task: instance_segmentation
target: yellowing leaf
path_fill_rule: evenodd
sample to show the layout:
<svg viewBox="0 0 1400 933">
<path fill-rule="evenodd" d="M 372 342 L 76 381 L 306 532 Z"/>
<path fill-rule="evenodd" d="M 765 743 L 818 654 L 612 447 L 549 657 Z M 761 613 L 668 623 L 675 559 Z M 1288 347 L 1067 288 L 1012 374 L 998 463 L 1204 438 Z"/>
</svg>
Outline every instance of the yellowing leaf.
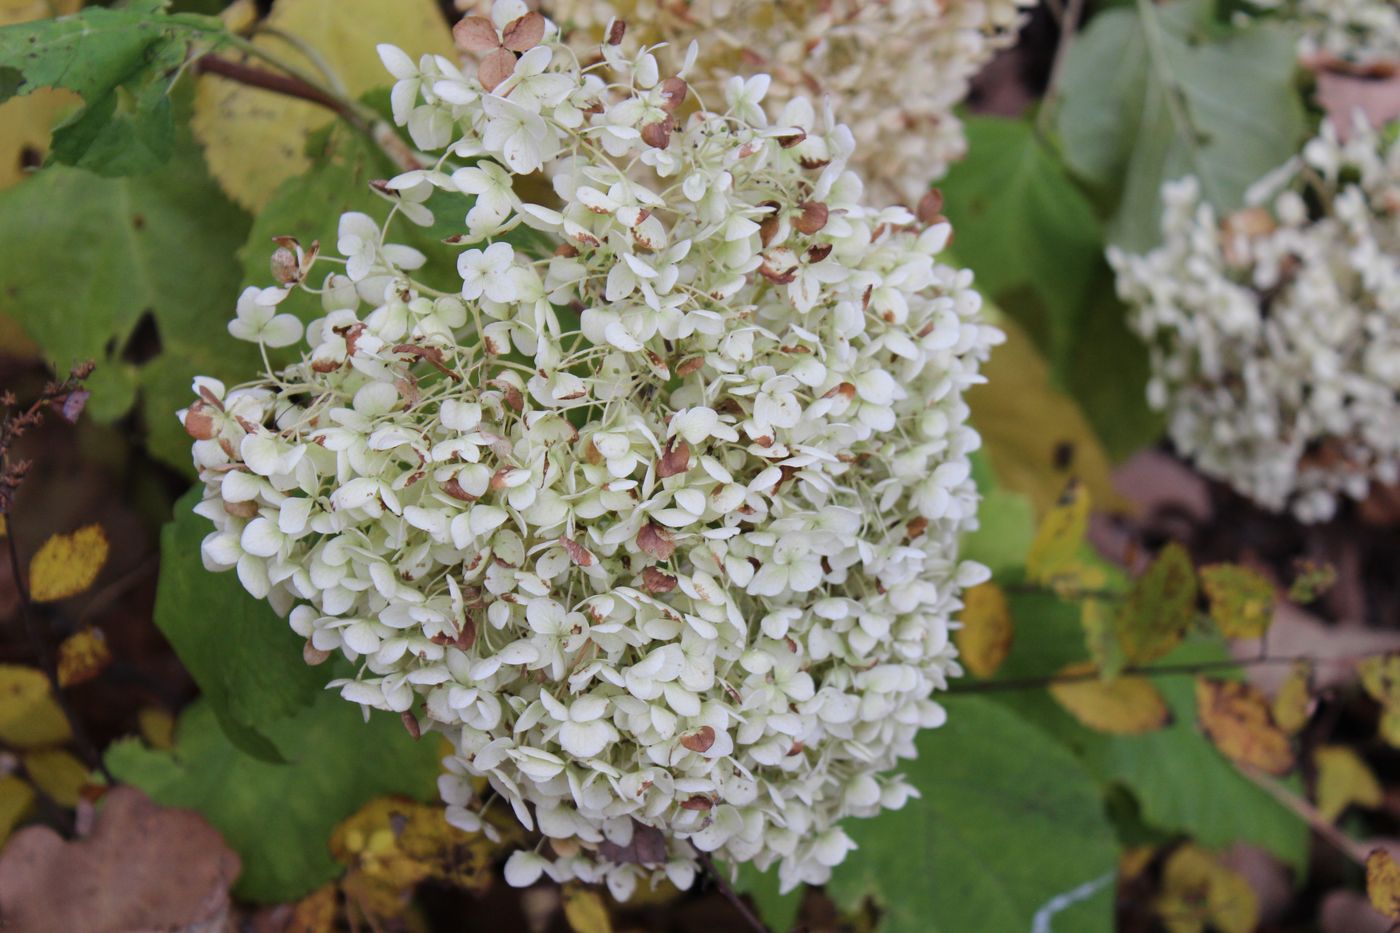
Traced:
<svg viewBox="0 0 1400 933">
<path fill-rule="evenodd" d="M 0 845 L 6 840 L 18 824 L 29 815 L 36 800 L 36 793 L 28 783 L 13 775 L 2 775 L 0 779 Z"/>
<path fill-rule="evenodd" d="M 1298 560 L 1295 565 L 1298 573 L 1289 589 L 1288 599 L 1296 603 L 1305 604 L 1315 601 L 1335 584 L 1337 577 L 1336 569 L 1332 565 L 1308 560 Z"/>
<path fill-rule="evenodd" d="M 104 633 L 95 627 L 89 627 L 68 637 L 59 645 L 57 661 L 59 686 L 65 687 L 86 682 L 96 677 L 111 661 L 111 652 Z"/>
<path fill-rule="evenodd" d="M 154 707 L 144 707 L 138 713 L 138 727 L 142 738 L 147 745 L 155 749 L 171 749 L 174 743 L 174 718 L 168 711 Z"/>
<path fill-rule="evenodd" d="M 1393 920 L 1400 920 L 1400 867 L 1392 856 L 1384 849 L 1376 849 L 1369 854 L 1366 863 L 1368 896 L 1373 907 L 1384 916 Z"/>
<path fill-rule="evenodd" d="M 1084 542 L 1091 505 L 1089 492 L 1081 482 L 1071 480 L 1041 521 L 1027 555 L 1026 565 L 1027 575 L 1032 582 L 1051 584 L 1062 574 L 1076 566 L 1080 548 Z"/>
<path fill-rule="evenodd" d="M 81 102 L 81 97 L 69 91 L 42 87 L 29 95 L 13 97 L 0 105 L 0 189 L 7 188 L 23 179 L 27 171 L 40 165 L 49 147 L 51 129 L 63 111 L 73 108 Z M 81 0 L 3 0 L 0 4 L 0 27 L 72 13 L 82 6 Z M 9 351 L 10 343 L 0 342 Z M 6 329 L 0 325 L 0 334 Z"/>
<path fill-rule="evenodd" d="M 1246 639 L 1262 637 L 1271 623 L 1276 599 L 1272 583 L 1260 574 L 1244 566 L 1228 564 L 1213 564 L 1200 569 L 1201 584 L 1209 600 L 1211 616 L 1226 637 Z"/>
<path fill-rule="evenodd" d="M 319 61 L 314 61 L 292 44 L 272 34 L 257 35 L 253 42 L 296 67 L 315 75 L 322 65 L 334 75 L 351 98 L 394 83 L 375 52 L 377 43 L 391 43 L 404 49 L 415 59 L 427 52 L 457 58 L 448 25 L 432 0 L 278 0 L 265 24 L 313 48 Z M 303 173 L 311 165 L 303 151 L 310 133 L 336 119 L 327 108 L 205 74 L 197 85 L 192 126 L 205 150 L 210 171 L 229 195 L 252 212 L 261 208 L 281 182 Z M 233 15 L 242 15 L 235 4 Z"/>
<path fill-rule="evenodd" d="M 1192 844 L 1186 844 L 1174 851 L 1165 864 L 1161 891 L 1153 907 L 1169 933 L 1202 933 L 1209 929 L 1224 933 L 1253 933 L 1259 922 L 1259 907 L 1253 889 L 1242 876 L 1228 868 L 1210 853 Z"/>
<path fill-rule="evenodd" d="M 1014 634 L 1014 626 L 1006 596 L 998 585 L 988 582 L 972 588 L 964 593 L 964 608 L 961 614 L 962 627 L 955 635 L 961 661 L 971 673 L 979 677 L 990 677 L 997 671 L 1009 653 Z"/>
<path fill-rule="evenodd" d="M 334 933 L 337 905 L 336 885 L 328 884 L 317 889 L 296 903 L 292 911 L 292 915 L 282 933 Z"/>
<path fill-rule="evenodd" d="M 1166 545 L 1145 573 L 1134 581 L 1118 613 L 1116 623 L 1120 644 L 1127 660 L 1132 663 L 1143 663 L 1157 659 L 1174 648 L 1195 618 L 1196 580 L 1189 556 L 1179 544 L 1173 542 Z"/>
<path fill-rule="evenodd" d="M 1352 749 L 1345 746 L 1330 745 L 1318 747 L 1313 756 L 1317 769 L 1317 783 L 1316 794 L 1318 810 L 1328 822 L 1334 822 L 1348 806 L 1354 804 L 1369 808 L 1379 807 L 1383 799 L 1383 790 L 1377 778 L 1365 761 Z"/>
<path fill-rule="evenodd" d="M 1243 682 L 1214 680 L 1198 676 L 1196 683 L 1196 695 L 1198 718 L 1201 726 L 1220 752 L 1237 763 L 1250 766 L 1275 775 L 1285 774 L 1293 768 L 1295 761 L 1289 738 L 1273 721 L 1267 698 L 1256 688 Z"/>
<path fill-rule="evenodd" d="M 1115 617 L 1102 600 L 1090 597 L 1082 599 L 1080 623 L 1084 631 L 1086 647 L 1094 664 L 1104 678 L 1110 680 L 1118 676 L 1127 662 L 1119 643 Z"/>
<path fill-rule="evenodd" d="M 1311 713 L 1312 699 L 1310 691 L 1311 665 L 1306 661 L 1299 661 L 1294 663 L 1285 679 L 1280 685 L 1272 703 L 1272 712 L 1275 723 L 1288 735 L 1296 735 L 1306 724 Z"/>
<path fill-rule="evenodd" d="M 1170 721 L 1170 714 L 1164 699 L 1153 683 L 1145 677 L 1125 676 L 1109 681 L 1094 679 L 1077 679 L 1052 682 L 1048 690 L 1055 701 L 1085 726 L 1100 732 L 1122 735 L 1138 735 L 1164 727 Z M 1093 673 L 1095 668 L 1092 662 L 1079 662 L 1068 666 L 1057 672 L 1056 678 L 1076 678 Z"/>
<path fill-rule="evenodd" d="M 603 899 L 596 889 L 577 884 L 566 884 L 563 890 L 563 908 L 566 919 L 573 933 L 612 933 L 613 927 Z"/>
<path fill-rule="evenodd" d="M 1049 367 L 1021 327 L 1005 316 L 996 316 L 996 323 L 1007 335 L 1007 342 L 996 348 L 982 371 L 988 381 L 967 393 L 973 422 L 981 434 L 988 457 L 1000 484 L 1029 497 L 1039 515 L 1048 512 L 1071 477 L 1081 479 L 1099 505 L 1116 510 L 1125 505 L 1112 486 L 1110 460 L 1076 402 L 1053 386 Z"/>
<path fill-rule="evenodd" d="M 62 749 L 41 749 L 25 753 L 22 758 L 26 772 L 34 784 L 51 799 L 63 806 L 72 807 L 78 803 L 83 788 L 88 782 L 89 773 L 87 767 L 71 753 Z"/>
<path fill-rule="evenodd" d="M 0 742 L 16 748 L 29 748 L 66 742 L 72 735 L 66 716 L 53 697 L 48 679 L 38 670 L 16 665 L 0 664 Z"/>
<path fill-rule="evenodd" d="M 96 579 L 107 558 L 109 548 L 105 533 L 100 525 L 92 524 L 79 529 L 71 534 L 52 535 L 41 547 L 31 561 L 29 579 L 30 596 L 34 602 L 50 602 L 66 599 L 86 591 Z"/>
<path fill-rule="evenodd" d="M 1400 747 L 1400 653 L 1383 656 L 1366 658 L 1358 664 L 1358 672 L 1364 689 L 1382 705 L 1382 713 L 1379 725 L 1379 733 L 1386 742 L 1395 747 Z"/>
</svg>

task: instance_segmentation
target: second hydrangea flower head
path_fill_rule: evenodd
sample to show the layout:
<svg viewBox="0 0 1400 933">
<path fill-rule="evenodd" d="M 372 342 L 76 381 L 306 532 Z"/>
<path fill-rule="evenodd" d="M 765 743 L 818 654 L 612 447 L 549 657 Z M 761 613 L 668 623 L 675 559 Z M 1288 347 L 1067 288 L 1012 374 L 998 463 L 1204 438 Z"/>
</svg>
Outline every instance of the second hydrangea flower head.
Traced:
<svg viewBox="0 0 1400 933">
<path fill-rule="evenodd" d="M 582 66 L 552 23 L 515 1 L 499 0 L 490 18 L 465 22 L 470 65 L 380 48 L 394 78 L 393 111 L 418 146 L 442 157 L 383 184 L 394 222 L 431 223 L 434 189 L 475 196 L 458 234 L 460 287 L 447 294 L 420 281 L 423 254 L 388 242 L 386 231 L 363 213 L 343 216 L 335 261 L 288 241 L 276 264 L 282 284 L 320 291 L 325 315 L 309 324 L 301 361 L 233 390 L 206 379 L 183 417 L 208 494 L 199 509 L 217 528 L 203 543 L 207 566 L 236 569 L 246 589 L 289 614 L 312 663 L 340 653 L 356 665 L 355 677 L 336 683 L 347 699 L 444 733 L 456 749 L 441 787 L 453 823 L 480 829 L 482 807 L 508 806 L 549 843 L 511 858 L 508 877 L 604 880 L 623 898 L 639 880 L 690 883 L 698 849 L 730 862 L 779 867 L 784 886 L 823 881 L 852 845 L 838 822 L 902 805 L 912 790 L 890 771 L 945 714 L 930 695 L 959 669 L 947 634 L 963 588 L 986 579 L 985 568 L 958 560 L 958 537 L 977 523 L 968 455 L 980 446 L 962 397 L 999 334 L 983 321 L 968 273 L 937 262 L 950 230 L 898 208 L 865 207 L 860 179 L 846 169 L 853 136 L 802 97 L 768 111 L 763 78 L 731 78 L 721 100 L 695 101 L 683 68 L 666 75 L 648 48 L 629 53 L 620 22 L 608 27 L 595 64 Z M 238 336 L 285 341 L 277 287 L 247 295 Z M 551 193 L 527 197 L 521 176 L 543 173 Z M 313 271 L 326 260 L 345 264 L 327 277 Z"/>
</svg>

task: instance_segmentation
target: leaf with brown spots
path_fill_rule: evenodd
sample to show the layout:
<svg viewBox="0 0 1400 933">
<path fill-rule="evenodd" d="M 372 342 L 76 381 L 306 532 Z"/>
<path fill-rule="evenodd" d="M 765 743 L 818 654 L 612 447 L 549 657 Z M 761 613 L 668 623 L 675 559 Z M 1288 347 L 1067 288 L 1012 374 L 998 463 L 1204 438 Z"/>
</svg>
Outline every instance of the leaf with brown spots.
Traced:
<svg viewBox="0 0 1400 933">
<path fill-rule="evenodd" d="M 1197 587 L 1196 579 L 1189 555 L 1178 543 L 1171 542 L 1163 549 L 1144 574 L 1135 580 L 1116 616 L 1116 627 L 1124 655 L 1130 663 L 1143 663 L 1160 658 L 1176 646 L 1195 619 Z"/>
<path fill-rule="evenodd" d="M 1222 754 L 1239 764 L 1250 766 L 1270 774 L 1283 775 L 1293 770 L 1295 759 L 1289 738 L 1273 720 L 1267 699 L 1257 688 L 1243 682 L 1215 680 L 1198 676 L 1196 683 L 1197 716 L 1201 727 Z"/>
</svg>

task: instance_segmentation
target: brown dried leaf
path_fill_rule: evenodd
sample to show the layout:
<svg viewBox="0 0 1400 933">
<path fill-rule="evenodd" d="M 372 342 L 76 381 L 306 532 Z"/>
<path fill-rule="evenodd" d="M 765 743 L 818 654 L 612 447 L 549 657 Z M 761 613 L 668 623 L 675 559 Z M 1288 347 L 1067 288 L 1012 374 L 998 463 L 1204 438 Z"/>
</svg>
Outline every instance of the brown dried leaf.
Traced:
<svg viewBox="0 0 1400 933">
<path fill-rule="evenodd" d="M 504 81 L 514 72 L 516 57 L 514 53 L 504 48 L 498 48 L 484 56 L 478 66 L 477 76 L 480 83 L 487 91 L 493 90 Z"/>
<path fill-rule="evenodd" d="M 670 532 L 663 527 L 652 522 L 647 522 L 638 533 L 636 541 L 641 550 L 659 560 L 668 560 L 674 553 L 676 547 Z"/>
<path fill-rule="evenodd" d="M 989 582 L 970 588 L 964 595 L 964 608 L 961 614 L 962 628 L 957 631 L 955 637 L 961 661 L 973 675 L 980 677 L 990 677 L 999 669 L 1009 653 L 1014 635 L 1014 626 L 1007 599 L 999 586 Z"/>
<path fill-rule="evenodd" d="M 507 24 L 502 32 L 501 43 L 505 48 L 522 53 L 527 51 L 539 44 L 543 38 L 546 26 L 546 20 L 539 12 L 531 11 Z"/>
<path fill-rule="evenodd" d="M 229 888 L 241 870 L 240 860 L 213 828 L 194 812 L 157 806 L 136 789 L 122 786 L 111 790 L 105 797 L 91 836 L 69 843 L 51 829 L 35 825 L 16 834 L 0 855 L 0 912 L 10 928 L 40 933 L 94 929 L 94 920 L 99 917 L 105 930 L 223 929 L 229 909 Z"/>
<path fill-rule="evenodd" d="M 1221 753 L 1236 762 L 1276 775 L 1286 774 L 1294 767 L 1295 761 L 1289 738 L 1273 720 L 1267 699 L 1257 688 L 1242 682 L 1213 680 L 1199 676 L 1196 681 L 1197 714 L 1200 725 Z"/>
<path fill-rule="evenodd" d="M 478 16 L 470 16 L 464 18 L 454 25 L 452 32 L 455 45 L 463 51 L 478 55 L 486 55 L 501 47 L 501 41 L 494 25 L 489 18 Z"/>
</svg>

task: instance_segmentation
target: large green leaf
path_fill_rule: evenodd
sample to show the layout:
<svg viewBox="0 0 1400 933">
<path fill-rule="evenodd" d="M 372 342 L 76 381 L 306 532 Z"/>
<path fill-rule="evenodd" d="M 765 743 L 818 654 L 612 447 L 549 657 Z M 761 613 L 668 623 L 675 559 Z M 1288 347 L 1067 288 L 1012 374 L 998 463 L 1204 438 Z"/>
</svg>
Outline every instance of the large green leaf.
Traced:
<svg viewBox="0 0 1400 933">
<path fill-rule="evenodd" d="M 132 738 L 110 746 L 105 761 L 117 779 L 137 786 L 163 805 L 195 809 L 219 830 L 243 860 L 243 872 L 234 890 L 241 898 L 261 902 L 284 902 L 298 898 L 341 871 L 326 847 L 333 828 L 371 798 L 386 794 L 404 794 L 420 799 L 432 799 L 438 766 L 438 744 L 429 737 L 415 743 L 395 716 L 376 715 L 365 724 L 357 707 L 329 691 L 299 716 L 282 721 L 274 731 L 274 741 L 291 764 L 271 764 L 249 756 L 230 743 L 218 725 L 210 705 L 199 700 L 179 720 L 174 751 L 149 750 Z"/>
<path fill-rule="evenodd" d="M 1104 267 L 1102 234 L 1091 205 L 1029 121 L 976 116 L 965 123 L 972 157 L 956 164 L 942 185 L 946 212 L 956 231 L 955 249 L 959 260 L 975 271 L 978 287 L 1027 328 L 1044 350 L 1058 376 L 1063 374 L 1088 306 L 1088 288 Z"/>
<path fill-rule="evenodd" d="M 219 19 L 189 14 L 168 15 L 157 11 L 161 4 L 146 1 L 121 9 L 89 8 L 73 16 L 14 25 L 0 29 L 0 101 L 47 86 L 73 90 L 83 97 L 87 106 L 54 131 L 52 158 L 61 163 L 83 167 L 99 174 L 116 176 L 150 171 L 164 163 L 173 153 L 176 142 L 170 97 L 171 79 L 196 41 L 219 38 L 224 32 Z"/>
<path fill-rule="evenodd" d="M 859 846 L 837 870 L 828 889 L 840 904 L 850 907 L 871 895 L 883 912 L 882 930 L 892 933 L 960 933 L 975 930 L 1031 930 L 1038 914 L 1055 914 L 1053 928 L 1090 933 L 1112 929 L 1111 881 L 1118 851 L 1096 782 L 1070 752 L 1048 735 L 990 699 L 956 696 L 947 701 L 948 723 L 919 737 L 919 758 L 903 769 L 923 797 L 871 820 L 850 820 L 844 825 Z"/>
<path fill-rule="evenodd" d="M 92 411 L 111 418 L 126 412 L 140 387 L 151 451 L 168 462 L 190 472 L 189 441 L 173 413 L 191 400 L 190 380 L 196 373 L 237 380 L 246 377 L 257 361 L 256 347 L 234 341 L 227 333 L 239 278 L 234 252 L 245 239 L 250 219 L 227 200 L 207 174 L 194 143 L 184 140 L 159 175 L 104 179 L 82 170 L 54 166 L 0 194 L 0 310 L 16 319 L 61 372 L 78 360 L 94 359 L 99 365 Z M 123 358 L 151 350 L 152 336 L 157 338 L 161 352 L 142 366 Z M 128 347 L 145 313 L 149 312 L 155 328 Z"/>
<path fill-rule="evenodd" d="M 1139 0 L 1134 5 L 1099 13 L 1070 49 L 1064 73 L 1058 128 L 1068 166 L 1091 183 L 1117 195 L 1117 206 L 1109 226 L 1110 241 L 1129 249 L 1144 250 L 1157 242 L 1161 184 L 1188 174 L 1199 177 L 1206 198 L 1222 211 L 1238 208 L 1247 187 L 1294 154 L 1305 132 L 1302 104 L 1294 83 L 1296 48 L 1292 32 L 1274 23 L 1258 23 L 1239 31 L 1222 33 L 1212 18 L 1213 0 L 1178 0 L 1163 4 Z"/>
<path fill-rule="evenodd" d="M 235 572 L 211 573 L 203 567 L 199 544 L 213 529 L 211 523 L 191 510 L 201 499 L 202 488 L 195 488 L 176 504 L 174 520 L 163 529 L 161 541 L 161 569 L 154 620 L 180 657 L 231 740 L 243 750 L 262 758 L 277 760 L 277 751 L 265 736 L 268 729 L 314 702 L 329 678 L 326 669 L 309 667 L 303 660 L 300 640 L 264 600 L 255 599 L 242 588 Z"/>
</svg>

